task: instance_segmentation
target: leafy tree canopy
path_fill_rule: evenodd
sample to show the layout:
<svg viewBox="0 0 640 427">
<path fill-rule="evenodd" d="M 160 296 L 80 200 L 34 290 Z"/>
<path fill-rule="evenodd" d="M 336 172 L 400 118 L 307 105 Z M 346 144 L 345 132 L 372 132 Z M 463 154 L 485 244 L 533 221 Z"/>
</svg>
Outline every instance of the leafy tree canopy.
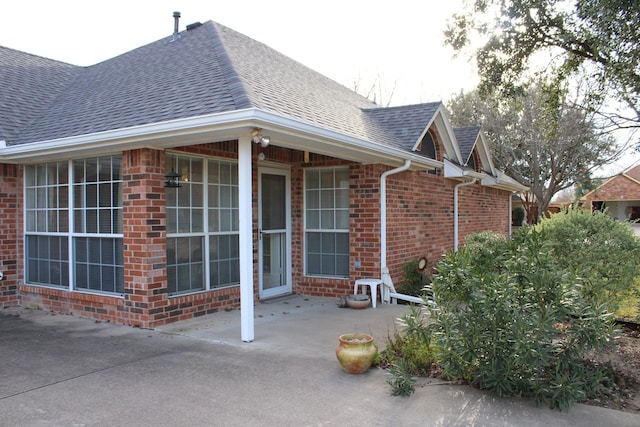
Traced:
<svg viewBox="0 0 640 427">
<path fill-rule="evenodd" d="M 607 93 L 630 108 L 631 113 L 625 117 L 615 114 L 607 114 L 614 126 L 640 127 L 640 0 L 466 0 L 464 12 L 452 16 L 445 33 L 445 42 L 458 51 L 472 46 L 471 40 L 481 40 L 482 45 L 475 52 L 479 73 L 481 78 L 480 91 L 484 95 L 497 89 L 503 95 L 510 95 L 520 90 L 521 78 L 537 64 L 551 68 L 557 79 L 566 80 L 578 74 L 589 77 L 592 83 L 600 87 L 599 98 L 590 99 L 592 109 L 599 109 Z"/>
<path fill-rule="evenodd" d="M 594 170 L 613 161 L 620 155 L 615 140 L 609 135 L 600 131 L 592 113 L 577 107 L 568 90 L 557 86 L 557 81 L 534 81 L 522 93 L 502 100 L 495 98 L 483 100 L 476 91 L 456 95 L 447 104 L 454 126 L 466 126 L 482 122 L 487 142 L 497 167 L 522 184 L 528 186 L 536 201 L 538 213 L 543 213 L 555 194 L 575 184 L 588 181 Z M 529 212 L 530 219 L 536 216 L 533 212 Z"/>
</svg>

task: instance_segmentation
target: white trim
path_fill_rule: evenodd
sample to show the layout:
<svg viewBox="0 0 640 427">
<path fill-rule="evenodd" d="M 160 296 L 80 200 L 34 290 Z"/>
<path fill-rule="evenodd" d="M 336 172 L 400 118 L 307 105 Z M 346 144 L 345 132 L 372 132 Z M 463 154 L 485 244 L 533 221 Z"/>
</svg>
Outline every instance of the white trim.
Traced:
<svg viewBox="0 0 640 427">
<path fill-rule="evenodd" d="M 459 226 L 459 206 L 458 208 L 459 202 L 459 194 L 458 196 L 459 188 L 461 187 L 473 185 L 478 179 L 474 178 L 470 181 L 462 182 L 457 184 L 454 188 L 454 246 L 453 248 L 454 252 L 458 252 Z"/>
<path fill-rule="evenodd" d="M 252 185 L 252 144 L 249 136 L 239 138 L 238 144 L 238 174 L 239 200 L 239 235 L 240 299 L 241 321 L 241 339 L 245 342 L 252 342 L 255 336 L 254 309 L 254 263 L 253 256 Z"/>
<path fill-rule="evenodd" d="M 417 153 L 420 143 L 433 124 L 438 132 L 438 135 L 445 151 L 443 154 L 443 159 L 452 156 L 457 159 L 461 159 L 461 153 L 454 133 L 453 128 L 450 124 L 445 106 L 441 103 L 438 107 L 417 140 L 414 144 L 412 151 Z"/>
<path fill-rule="evenodd" d="M 161 149 L 227 140 L 237 140 L 239 135 L 247 134 L 251 128 L 260 127 L 272 137 L 272 144 L 284 147 L 321 153 L 350 160 L 372 163 L 393 164 L 406 159 L 411 159 L 416 169 L 430 169 L 442 167 L 442 162 L 397 148 L 343 134 L 325 127 L 272 112 L 252 108 L 247 109 L 188 118 L 63 138 L 9 146 L 0 149 L 0 161 L 10 163 L 31 163 L 54 160 L 96 156 L 140 148 Z"/>
<path fill-rule="evenodd" d="M 273 297 L 291 293 L 292 289 L 292 251 L 291 242 L 292 238 L 291 215 L 291 172 L 290 167 L 271 163 L 258 166 L 258 221 L 259 235 L 262 228 L 262 174 L 267 174 L 276 175 L 285 177 L 285 230 L 285 262 L 287 266 L 286 275 L 286 285 L 270 290 L 263 290 L 264 281 L 263 270 L 263 248 L 261 235 L 258 238 L 258 282 L 259 296 L 261 299 Z"/>
<path fill-rule="evenodd" d="M 471 169 L 454 163 L 449 160 L 445 159 L 443 163 L 444 177 L 449 179 L 458 178 L 480 178 L 484 175 Z"/>
<path fill-rule="evenodd" d="M 307 209 L 308 203 L 307 194 L 308 184 L 307 173 L 313 171 L 332 170 L 335 178 L 336 170 L 346 170 L 348 175 L 349 166 L 338 165 L 336 166 L 321 166 L 304 168 L 303 173 L 303 260 L 303 276 L 316 279 L 349 280 L 349 272 L 344 276 L 321 274 L 310 274 L 308 270 L 308 244 L 307 233 L 320 232 L 331 232 L 337 235 L 340 233 L 350 235 L 351 231 L 351 223 L 347 228 L 333 229 L 329 230 L 320 228 L 314 229 L 308 227 L 307 220 Z M 349 213 L 351 208 L 351 193 L 349 189 Z M 351 262 L 351 257 L 349 254 L 349 265 Z M 349 182 L 350 185 L 350 178 L 348 178 Z M 336 209 L 334 205 L 334 210 Z"/>
<path fill-rule="evenodd" d="M 386 248 L 387 240 L 387 231 L 386 186 L 386 178 L 390 175 L 399 173 L 408 170 L 411 166 L 411 161 L 406 159 L 404 165 L 384 172 L 381 176 L 380 181 L 380 246 L 381 270 L 387 267 L 387 252 Z"/>
</svg>

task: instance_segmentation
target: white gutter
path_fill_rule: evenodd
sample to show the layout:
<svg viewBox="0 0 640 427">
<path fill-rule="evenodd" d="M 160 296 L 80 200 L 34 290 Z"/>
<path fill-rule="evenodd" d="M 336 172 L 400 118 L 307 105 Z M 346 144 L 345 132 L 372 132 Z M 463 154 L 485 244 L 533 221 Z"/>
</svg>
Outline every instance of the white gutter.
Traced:
<svg viewBox="0 0 640 427">
<path fill-rule="evenodd" d="M 114 151 L 141 148 L 165 149 L 183 145 L 193 145 L 212 141 L 211 134 L 221 138 L 237 139 L 239 128 L 261 127 L 273 132 L 281 132 L 293 138 L 301 138 L 320 143 L 332 148 L 341 149 L 345 148 L 375 157 L 378 162 L 410 159 L 418 166 L 428 168 L 441 168 L 443 163 L 395 147 L 391 147 L 338 132 L 319 125 L 260 109 L 246 109 L 167 121 L 56 139 L 15 145 L 0 144 L 0 162 L 19 163 L 37 161 L 42 158 L 81 156 L 98 153 L 109 153 Z"/>
<path fill-rule="evenodd" d="M 458 218 L 458 210 L 459 212 L 458 203 L 459 205 L 458 196 L 458 192 L 460 187 L 468 186 L 473 184 L 478 180 L 475 178 L 470 181 L 464 182 L 457 184 L 454 188 L 454 252 L 458 252 L 458 237 L 459 233 Z"/>
<path fill-rule="evenodd" d="M 380 180 L 380 215 L 381 219 L 380 230 L 380 246 L 381 266 L 381 270 L 387 267 L 387 261 L 386 263 L 387 253 L 386 247 L 387 241 L 387 219 L 386 186 L 386 178 L 391 175 L 399 173 L 408 170 L 411 165 L 411 160 L 405 160 L 404 165 L 387 171 L 382 174 Z"/>
</svg>

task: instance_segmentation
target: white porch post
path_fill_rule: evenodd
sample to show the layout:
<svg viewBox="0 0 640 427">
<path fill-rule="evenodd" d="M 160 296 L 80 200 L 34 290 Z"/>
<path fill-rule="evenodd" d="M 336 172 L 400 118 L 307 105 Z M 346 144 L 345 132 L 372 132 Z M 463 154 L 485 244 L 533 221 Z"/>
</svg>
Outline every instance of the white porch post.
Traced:
<svg viewBox="0 0 640 427">
<path fill-rule="evenodd" d="M 238 143 L 238 176 L 239 198 L 239 243 L 240 293 L 241 325 L 241 339 L 245 342 L 252 342 L 254 338 L 254 299 L 253 262 L 252 207 L 252 145 L 250 137 L 240 137 Z"/>
</svg>

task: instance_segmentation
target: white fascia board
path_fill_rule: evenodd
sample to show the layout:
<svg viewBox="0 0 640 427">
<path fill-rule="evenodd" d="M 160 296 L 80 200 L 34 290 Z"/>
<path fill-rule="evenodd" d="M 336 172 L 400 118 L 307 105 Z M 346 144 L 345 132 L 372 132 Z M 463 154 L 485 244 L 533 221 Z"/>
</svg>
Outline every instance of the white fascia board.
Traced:
<svg viewBox="0 0 640 427">
<path fill-rule="evenodd" d="M 447 111 L 443 104 L 440 104 L 418 139 L 414 144 L 412 151 L 417 151 L 419 145 L 431 126 L 435 125 L 445 149 L 446 157 L 454 157 L 459 160 L 460 160 L 462 156 L 449 119 Z"/>
<path fill-rule="evenodd" d="M 484 137 L 482 128 L 479 133 L 478 139 L 475 146 L 481 159 L 481 163 L 487 167 L 483 168 L 483 169 L 495 174 L 496 172 L 488 147 L 487 143 Z"/>
<path fill-rule="evenodd" d="M 529 191 L 529 187 L 523 185 L 518 182 L 512 178 L 500 171 L 498 171 L 497 175 L 493 176 L 485 175 L 481 181 L 481 185 L 513 192 L 524 192 Z"/>
<path fill-rule="evenodd" d="M 412 160 L 412 169 L 416 170 L 425 169 L 442 168 L 442 162 L 419 155 L 406 150 L 388 146 L 343 134 L 333 130 L 307 122 L 293 119 L 287 116 L 261 110 L 257 110 L 255 117 L 256 123 L 259 127 L 263 127 L 263 131 L 270 130 L 276 131 L 286 135 L 303 139 L 311 139 L 323 144 L 353 150 L 362 153 L 375 154 L 380 163 L 402 163 L 406 160 Z M 277 145 L 277 141 L 273 141 L 274 145 Z"/>
<path fill-rule="evenodd" d="M 452 179 L 461 178 L 475 178 L 480 179 L 485 175 L 473 170 L 454 163 L 447 159 L 444 159 L 444 177 Z"/>
<path fill-rule="evenodd" d="M 442 124 L 445 128 L 449 139 L 451 144 L 451 149 L 452 149 L 456 159 L 459 163 L 463 163 L 462 155 L 450 120 L 449 115 L 446 109 L 442 103 L 438 110 Z"/>
<path fill-rule="evenodd" d="M 119 149 L 132 149 L 148 147 L 165 148 L 158 140 L 172 140 L 170 139 L 208 131 L 213 131 L 236 127 L 244 122 L 249 123 L 254 115 L 252 109 L 246 109 L 225 113 L 217 113 L 208 115 L 137 126 L 68 137 L 9 146 L 0 149 L 0 160 L 26 160 L 35 156 L 55 155 L 59 153 L 69 154 L 78 151 L 102 152 L 106 149 L 113 151 Z M 175 141 L 167 144 L 167 146 L 176 146 Z"/>
</svg>

